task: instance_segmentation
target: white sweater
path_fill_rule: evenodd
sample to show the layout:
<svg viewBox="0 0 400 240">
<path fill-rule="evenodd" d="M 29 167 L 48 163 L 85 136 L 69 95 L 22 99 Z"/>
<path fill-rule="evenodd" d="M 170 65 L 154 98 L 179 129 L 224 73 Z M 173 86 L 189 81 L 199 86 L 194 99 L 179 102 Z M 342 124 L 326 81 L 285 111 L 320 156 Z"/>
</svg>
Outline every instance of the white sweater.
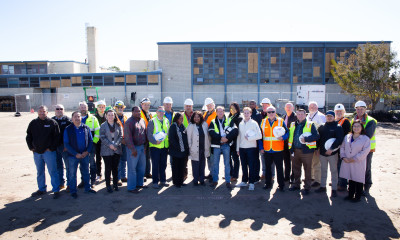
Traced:
<svg viewBox="0 0 400 240">
<path fill-rule="evenodd" d="M 239 151 L 239 148 L 253 148 L 257 147 L 257 140 L 261 139 L 262 138 L 262 134 L 260 128 L 260 127 L 257 122 L 252 119 L 248 120 L 250 121 L 245 122 L 245 120 L 241 121 L 239 125 L 239 133 L 237 139 L 237 143 L 236 150 Z M 245 135 L 248 130 L 253 130 L 256 134 L 250 138 L 249 137 L 246 141 Z"/>
</svg>

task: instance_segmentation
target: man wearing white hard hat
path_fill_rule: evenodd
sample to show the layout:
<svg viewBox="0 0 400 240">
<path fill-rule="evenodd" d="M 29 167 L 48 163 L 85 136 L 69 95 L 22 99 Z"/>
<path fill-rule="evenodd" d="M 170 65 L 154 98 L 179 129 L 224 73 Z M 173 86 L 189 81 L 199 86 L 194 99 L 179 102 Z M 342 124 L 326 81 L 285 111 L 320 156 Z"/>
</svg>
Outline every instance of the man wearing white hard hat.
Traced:
<svg viewBox="0 0 400 240">
<path fill-rule="evenodd" d="M 283 163 L 283 159 L 284 141 L 288 138 L 289 132 L 282 118 L 276 116 L 276 108 L 270 105 L 267 109 L 267 117 L 262 120 L 261 127 L 263 138 L 262 137 L 263 147 L 260 146 L 260 150 L 263 154 L 266 168 L 265 173 L 265 184 L 264 189 L 268 189 L 272 188 L 272 180 L 271 167 L 272 163 L 275 163 L 277 175 L 279 190 L 283 192 L 285 184 L 284 182 Z"/>
<path fill-rule="evenodd" d="M 335 105 L 334 109 L 335 115 L 335 120 L 342 128 L 344 137 L 345 136 L 351 132 L 351 125 L 350 121 L 346 118 L 345 117 L 346 111 L 344 105 L 339 103 Z M 346 179 L 339 177 L 338 180 L 338 186 L 337 191 L 346 191 L 347 189 L 347 179 Z M 338 173 L 340 172 L 340 168 L 341 166 L 342 160 L 340 156 L 340 150 L 338 153 Z"/>
<path fill-rule="evenodd" d="M 266 98 L 262 99 L 262 100 L 260 104 L 262 107 L 262 111 L 261 109 L 260 113 L 262 117 L 262 119 L 266 118 L 268 116 L 267 112 L 267 108 L 271 106 L 272 105 L 270 100 L 269 98 Z"/>
<path fill-rule="evenodd" d="M 190 122 L 191 117 L 193 113 L 193 106 L 194 104 L 192 99 L 189 98 L 185 100 L 184 105 L 184 118 L 183 123 L 185 127 L 186 128 L 187 128 Z"/>
<path fill-rule="evenodd" d="M 96 107 L 95 117 L 96 117 L 98 121 L 100 126 L 106 121 L 105 111 L 106 107 L 106 104 L 104 100 L 101 100 L 97 102 Z M 94 146 L 96 146 L 96 173 L 97 175 L 96 180 L 100 180 L 102 176 L 101 171 L 102 158 L 101 155 L 101 139 L 99 139 L 98 143 Z"/>
<path fill-rule="evenodd" d="M 217 114 L 215 108 L 215 104 L 212 98 L 206 98 L 204 104 L 207 110 L 203 115 L 204 120 L 210 127 L 211 122 L 217 117 Z M 211 154 L 210 157 L 207 158 L 207 163 L 210 174 L 205 178 L 208 179 L 211 181 L 212 181 L 213 163 L 213 154 L 211 150 L 210 149 Z"/>
<path fill-rule="evenodd" d="M 364 193 L 365 195 L 369 195 L 369 191 L 372 184 L 371 168 L 373 152 L 375 152 L 376 142 L 375 133 L 377 122 L 377 120 L 370 116 L 366 113 L 367 107 L 365 102 L 363 101 L 358 101 L 355 105 L 356 113 L 357 113 L 355 117 L 353 119 L 351 123 L 353 124 L 354 120 L 360 120 L 364 127 L 366 134 L 370 139 L 370 144 L 371 148 L 370 152 L 367 157 L 367 163 L 365 180 L 364 189 Z"/>
<path fill-rule="evenodd" d="M 317 128 L 326 122 L 326 118 L 324 114 L 318 111 L 318 103 L 314 101 L 310 101 L 308 105 L 309 112 L 307 116 L 307 121 L 313 122 Z M 312 179 L 314 179 L 314 181 L 312 185 L 312 187 L 318 187 L 320 186 L 321 178 L 321 165 L 319 157 L 319 152 L 315 150 L 312 162 Z"/>
<path fill-rule="evenodd" d="M 172 123 L 172 121 L 174 117 L 174 112 L 172 108 L 173 101 L 171 97 L 167 96 L 169 97 L 165 97 L 163 101 L 163 105 L 165 110 L 165 115 L 164 115 L 169 121 L 171 125 Z"/>
<path fill-rule="evenodd" d="M 331 110 L 326 112 L 326 123 L 319 126 L 318 131 L 320 135 L 320 143 L 319 156 L 321 164 L 321 186 L 314 192 L 321 193 L 326 193 L 327 170 L 329 165 L 331 176 L 332 188 L 331 197 L 337 197 L 338 173 L 337 166 L 338 160 L 338 156 L 337 154 L 344 137 L 342 128 L 335 120 L 335 112 Z"/>
</svg>

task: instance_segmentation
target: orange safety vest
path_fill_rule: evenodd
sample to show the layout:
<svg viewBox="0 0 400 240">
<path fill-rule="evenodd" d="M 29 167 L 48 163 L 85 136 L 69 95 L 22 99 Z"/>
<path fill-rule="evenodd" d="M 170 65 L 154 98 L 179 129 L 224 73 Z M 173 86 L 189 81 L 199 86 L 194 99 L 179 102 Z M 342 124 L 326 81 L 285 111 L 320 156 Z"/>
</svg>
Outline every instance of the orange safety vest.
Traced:
<svg viewBox="0 0 400 240">
<path fill-rule="evenodd" d="M 143 110 L 141 110 L 141 116 L 140 114 L 141 118 L 145 121 L 145 125 L 147 129 L 148 123 L 148 119 L 147 121 L 146 115 L 145 115 Z M 149 113 L 150 119 L 152 119 L 152 117 L 151 113 Z"/>
<path fill-rule="evenodd" d="M 205 112 L 203 115 L 204 121 L 206 121 L 209 127 L 212 121 L 213 120 L 215 119 L 217 115 L 215 109 L 214 109 L 212 113 L 207 117 L 207 118 L 206 120 L 206 116 L 208 112 Z"/>
<path fill-rule="evenodd" d="M 121 122 L 117 114 L 117 120 L 119 123 L 121 127 L 122 132 L 122 136 L 124 139 L 124 125 L 127 120 L 128 119 L 126 115 L 123 115 L 124 123 L 123 121 L 123 125 Z"/>
<path fill-rule="evenodd" d="M 265 151 L 270 151 L 271 149 L 274 151 L 283 151 L 284 149 L 284 141 L 282 140 L 278 140 L 273 134 L 273 129 L 276 127 L 283 127 L 283 119 L 278 117 L 276 119 L 271 127 L 267 117 L 262 120 L 262 125 L 261 123 L 263 134 L 263 147 Z"/>
<path fill-rule="evenodd" d="M 341 127 L 346 120 L 349 121 L 347 118 L 342 118 L 338 123 Z"/>
</svg>

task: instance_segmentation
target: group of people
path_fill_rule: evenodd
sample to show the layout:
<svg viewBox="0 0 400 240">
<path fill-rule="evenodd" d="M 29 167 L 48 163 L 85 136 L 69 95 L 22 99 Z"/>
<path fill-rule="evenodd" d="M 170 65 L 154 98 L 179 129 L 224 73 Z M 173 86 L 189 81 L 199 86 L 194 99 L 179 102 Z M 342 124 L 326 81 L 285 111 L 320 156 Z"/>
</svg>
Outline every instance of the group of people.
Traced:
<svg viewBox="0 0 400 240">
<path fill-rule="evenodd" d="M 367 114 L 365 102 L 359 101 L 355 104 L 356 114 L 351 121 L 345 118 L 346 111 L 342 104 L 338 104 L 324 114 L 319 111 L 317 102 L 309 102 L 308 113 L 302 108 L 295 110 L 292 103 L 285 104 L 285 114 L 280 117 L 268 97 L 261 101 L 262 110 L 258 111 L 257 103 L 253 100 L 241 112 L 239 104 L 234 102 L 230 104 L 228 116 L 223 106 L 216 106 L 212 98 L 206 98 L 204 104 L 204 112 L 193 110 L 193 100 L 185 99 L 183 112 L 174 112 L 172 108 L 173 102 L 172 97 L 166 97 L 154 116 L 149 112 L 151 101 L 147 98 L 143 98 L 140 105 L 132 108 L 132 115 L 129 119 L 123 112 L 126 107 L 122 101 L 116 101 L 114 108 L 106 111 L 106 102 L 98 101 L 95 115 L 90 114 L 86 102 L 79 102 L 79 110 L 72 113 L 71 119 L 65 116 L 63 104 L 56 105 L 54 117 L 49 119 L 47 106 L 41 106 L 38 110 L 38 118 L 32 120 L 28 127 L 26 140 L 29 148 L 33 153 L 37 171 L 38 190 L 31 195 L 36 197 L 46 193 L 45 172 L 46 163 L 51 179 L 53 197 L 58 199 L 60 190 L 66 187 L 73 198 L 77 198 L 77 188 L 84 188 L 86 193 L 95 193 L 94 186 L 102 177 L 101 166 L 104 159 L 104 174 L 107 192 L 118 191 L 123 182 L 127 182 L 128 192 L 137 193 L 148 186 L 143 183 L 152 178 L 152 187 L 156 189 L 169 186 L 166 177 L 167 159 L 169 154 L 172 173 L 172 184 L 178 188 L 184 187 L 188 174 L 187 162 L 191 159 L 193 186 L 205 186 L 207 178 L 210 186 L 214 188 L 218 185 L 221 154 L 224 164 L 224 178 L 226 188 L 239 187 L 254 190 L 257 182 L 264 180 L 264 189 L 272 188 L 276 177 L 279 191 L 285 191 L 285 185 L 290 184 L 289 191 L 300 191 L 301 184 L 302 166 L 304 170 L 304 186 L 303 195 L 308 195 L 312 187 L 316 188 L 315 192 L 322 193 L 327 191 L 327 170 L 329 165 L 331 177 L 331 197 L 337 197 L 337 191 L 348 191 L 348 196 L 344 199 L 358 202 L 363 194 L 368 195 L 372 184 L 371 173 L 371 163 L 376 144 L 375 137 L 376 120 Z M 77 170 L 80 165 L 81 181 L 77 186 Z M 240 166 L 242 171 L 242 179 L 238 182 Z M 209 175 L 205 174 L 207 164 Z M 64 180 L 64 163 L 66 171 Z"/>
</svg>

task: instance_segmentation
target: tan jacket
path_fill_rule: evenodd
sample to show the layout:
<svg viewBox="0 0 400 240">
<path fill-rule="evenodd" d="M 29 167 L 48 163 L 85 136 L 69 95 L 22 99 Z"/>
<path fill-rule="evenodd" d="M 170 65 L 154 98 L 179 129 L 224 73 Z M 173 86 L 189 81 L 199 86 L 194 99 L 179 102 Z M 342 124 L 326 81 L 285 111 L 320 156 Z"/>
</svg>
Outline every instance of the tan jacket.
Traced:
<svg viewBox="0 0 400 240">
<path fill-rule="evenodd" d="M 195 161 L 199 161 L 199 133 L 195 124 L 190 123 L 186 130 L 188 139 L 189 151 L 189 157 L 190 159 Z M 202 126 L 205 137 L 205 157 L 209 157 L 210 155 L 210 146 L 211 148 L 210 138 L 208 132 L 208 124 L 205 122 L 203 122 Z"/>
</svg>

